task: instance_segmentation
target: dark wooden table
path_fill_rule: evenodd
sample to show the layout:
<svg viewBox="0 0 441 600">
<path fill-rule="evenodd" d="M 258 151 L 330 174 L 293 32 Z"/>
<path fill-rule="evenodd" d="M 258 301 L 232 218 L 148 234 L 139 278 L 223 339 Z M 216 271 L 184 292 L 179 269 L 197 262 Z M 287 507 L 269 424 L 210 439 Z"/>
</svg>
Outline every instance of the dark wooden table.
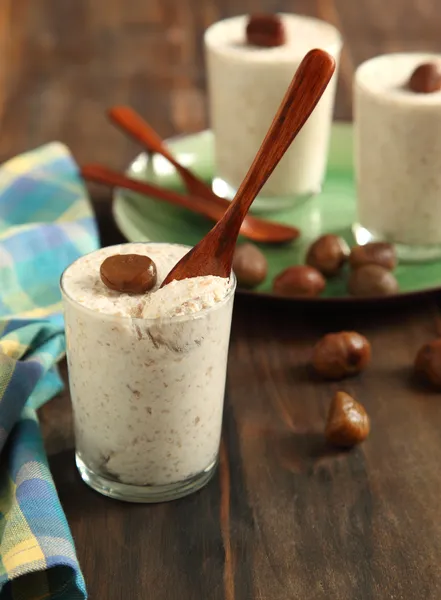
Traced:
<svg viewBox="0 0 441 600">
<path fill-rule="evenodd" d="M 358 309 L 320 308 L 274 303 L 238 297 L 234 312 L 221 462 L 217 476 L 204 491 L 175 503 L 152 506 L 129 505 L 101 497 L 83 485 L 74 466 L 70 401 L 67 391 L 40 411 L 53 476 L 76 542 L 91 600 L 430 600 L 441 599 L 441 397 L 418 387 L 411 377 L 411 365 L 419 345 L 441 333 L 441 323 L 436 299 L 429 298 L 386 308 Z M 440 51 L 439 0 L 108 0 L 3 0 L 0 4 L 0 160 L 55 138 L 67 143 L 79 161 L 100 161 L 122 169 L 138 149 L 106 123 L 103 109 L 114 103 L 129 103 L 146 115 L 162 135 L 199 130 L 207 125 L 202 39 L 203 29 L 217 19 L 238 13 L 272 9 L 314 14 L 339 26 L 345 38 L 335 117 L 348 119 L 351 115 L 351 83 L 354 69 L 361 61 L 382 51 L 423 49 Z M 312 345 L 326 331 L 355 328 L 368 336 L 373 346 L 373 365 L 361 376 L 338 385 L 320 383 L 311 376 L 308 361 Z M 348 453 L 329 453 L 323 445 L 323 428 L 330 398 L 336 389 L 346 389 L 364 403 L 372 419 L 372 434 L 362 446 Z M 109 197 L 94 195 L 104 245 L 121 240 L 111 220 Z"/>
<path fill-rule="evenodd" d="M 92 600 L 375 600 L 379 599 L 428 600 L 441 598 L 441 396 L 419 387 L 412 378 L 412 362 L 419 345 L 441 333 L 441 322 L 435 297 L 369 309 L 315 308 L 238 297 L 234 312 L 220 469 L 214 480 L 203 491 L 174 503 L 151 506 L 126 504 L 103 498 L 83 485 L 74 465 L 73 441 L 69 395 L 67 391 L 40 411 L 52 472 L 77 545 L 77 549 Z M 351 328 L 366 334 L 373 346 L 373 363 L 363 375 L 336 385 L 319 382 L 312 375 L 308 363 L 312 345 L 324 332 Z M 366 443 L 350 452 L 330 453 L 323 443 L 323 429 L 330 398 L 338 388 L 352 393 L 365 405 L 372 419 L 372 432 Z M 102 201 L 96 204 L 105 244 L 121 239 L 111 223 L 108 208 Z"/>
</svg>

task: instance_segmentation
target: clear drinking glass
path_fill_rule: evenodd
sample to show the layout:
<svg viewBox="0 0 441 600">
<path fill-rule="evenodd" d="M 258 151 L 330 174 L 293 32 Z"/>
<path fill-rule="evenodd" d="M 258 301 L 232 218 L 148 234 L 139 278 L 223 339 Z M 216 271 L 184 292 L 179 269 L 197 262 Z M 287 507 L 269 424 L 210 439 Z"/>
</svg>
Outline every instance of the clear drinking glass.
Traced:
<svg viewBox="0 0 441 600">
<path fill-rule="evenodd" d="M 417 262 L 441 258 L 441 92 L 427 93 L 416 93 L 408 88 L 408 81 L 415 68 L 427 62 L 440 62 L 440 55 L 424 53 L 395 53 L 375 57 L 361 64 L 356 71 L 354 87 L 354 113 L 355 165 L 357 185 L 357 222 L 353 228 L 358 244 L 374 241 L 386 241 L 394 244 L 400 259 L 407 262 Z"/>
<path fill-rule="evenodd" d="M 221 431 L 229 340 L 236 279 L 232 273 L 232 286 L 226 298 L 214 306 L 186 316 L 150 320 L 104 314 L 87 308 L 67 294 L 63 286 L 63 274 L 61 284 L 65 316 L 68 367 L 75 428 L 77 466 L 84 481 L 98 492 L 117 499 L 135 502 L 152 502 L 172 500 L 197 491 L 211 479 L 217 465 Z"/>
<path fill-rule="evenodd" d="M 221 196 L 232 198 L 246 174 L 261 144 L 298 67 L 307 52 L 314 48 L 323 48 L 334 56 L 338 65 L 342 43 L 341 35 L 335 27 L 321 20 L 295 14 L 280 14 L 286 33 L 286 42 L 281 46 L 270 48 L 254 47 L 246 44 L 246 28 L 248 17 L 244 15 L 219 21 L 207 29 L 204 40 L 206 57 L 210 120 L 214 136 L 216 177 L 212 188 Z M 326 170 L 337 77 L 335 73 L 325 92 L 303 128 L 272 174 L 253 204 L 253 210 L 270 211 L 294 207 L 320 192 Z"/>
</svg>

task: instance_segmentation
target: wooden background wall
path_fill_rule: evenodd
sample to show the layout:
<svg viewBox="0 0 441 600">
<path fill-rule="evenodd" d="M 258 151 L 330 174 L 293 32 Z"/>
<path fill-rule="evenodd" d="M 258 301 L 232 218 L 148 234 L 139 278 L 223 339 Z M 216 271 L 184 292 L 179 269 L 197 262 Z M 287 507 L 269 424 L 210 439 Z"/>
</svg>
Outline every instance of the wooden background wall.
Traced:
<svg viewBox="0 0 441 600">
<path fill-rule="evenodd" d="M 202 38 L 203 30 L 215 20 L 236 14 L 266 10 L 295 12 L 317 16 L 338 25 L 346 41 L 339 83 L 336 118 L 347 119 L 351 118 L 351 81 L 354 68 L 366 58 L 385 51 L 422 49 L 441 51 L 441 0 L 0 0 L 0 160 L 50 140 L 58 139 L 69 145 L 78 160 L 98 160 L 121 169 L 134 154 L 136 148 L 106 123 L 102 111 L 112 103 L 129 103 L 144 114 L 164 136 L 180 132 L 196 131 L 207 125 Z"/>
</svg>

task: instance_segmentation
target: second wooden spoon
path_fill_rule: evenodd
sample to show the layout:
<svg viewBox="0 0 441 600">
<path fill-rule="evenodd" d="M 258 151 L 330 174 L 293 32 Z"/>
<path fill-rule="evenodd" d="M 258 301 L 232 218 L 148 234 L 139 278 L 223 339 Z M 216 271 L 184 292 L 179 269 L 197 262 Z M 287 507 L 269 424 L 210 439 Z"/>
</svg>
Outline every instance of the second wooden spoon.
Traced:
<svg viewBox="0 0 441 600">
<path fill-rule="evenodd" d="M 203 214 L 217 221 L 229 207 L 232 202 L 216 195 L 206 183 L 198 178 L 188 169 L 178 162 L 167 148 L 161 138 L 147 122 L 129 106 L 115 106 L 108 110 L 108 118 L 122 130 L 144 146 L 148 151 L 160 154 L 172 164 L 180 175 L 191 196 L 188 200 L 188 207 L 194 206 L 199 212 L 203 210 Z M 251 215 L 247 215 L 242 225 L 241 233 L 250 240 L 265 243 L 283 243 L 292 241 L 299 236 L 299 230 L 295 227 L 263 219 Z M 203 205 L 198 201 L 198 197 L 207 200 Z"/>
<path fill-rule="evenodd" d="M 335 61 L 332 56 L 322 50 L 315 49 L 310 51 L 304 58 L 298 68 L 265 138 L 233 201 L 222 218 L 199 243 L 183 257 L 166 277 L 161 287 L 173 281 L 192 277 L 212 275 L 226 278 L 230 276 L 234 252 L 241 225 L 253 201 L 314 109 L 326 88 L 335 70 Z"/>
<path fill-rule="evenodd" d="M 110 108 L 107 113 L 109 119 L 114 124 L 137 141 L 150 152 L 156 153 L 161 155 L 165 158 L 175 167 L 182 179 L 189 193 L 219 204 L 217 201 L 220 199 L 205 182 L 196 177 L 191 171 L 179 163 L 168 149 L 163 140 L 150 124 L 129 106 L 120 105 Z M 225 210 L 229 205 L 229 200 L 221 199 Z"/>
</svg>

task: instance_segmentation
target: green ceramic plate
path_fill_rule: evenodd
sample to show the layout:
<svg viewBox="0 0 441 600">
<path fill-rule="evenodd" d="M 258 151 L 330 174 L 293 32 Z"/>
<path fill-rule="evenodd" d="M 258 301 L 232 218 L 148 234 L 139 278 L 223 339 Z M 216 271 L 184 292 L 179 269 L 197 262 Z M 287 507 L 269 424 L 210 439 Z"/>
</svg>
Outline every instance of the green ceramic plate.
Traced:
<svg viewBox="0 0 441 600">
<path fill-rule="evenodd" d="M 352 127 L 348 124 L 334 124 L 333 129 L 327 178 L 321 194 L 292 210 L 271 213 L 271 219 L 298 226 L 302 233 L 301 238 L 291 244 L 283 246 L 262 245 L 261 249 L 268 259 L 269 269 L 267 280 L 256 290 L 248 293 L 270 295 L 274 276 L 290 265 L 302 263 L 309 243 L 323 233 L 335 233 L 345 238 L 350 245 L 355 244 L 351 229 L 355 214 L 355 194 L 352 163 Z M 122 233 L 130 241 L 151 241 L 172 242 L 193 245 L 201 239 L 213 224 L 201 217 L 159 201 L 123 190 L 116 190 L 113 209 L 115 220 Z M 207 181 L 211 180 L 213 173 L 213 139 L 210 130 L 170 140 L 169 145 L 179 161 Z M 441 265 L 438 261 L 423 264 L 398 266 L 396 274 L 400 287 L 399 297 L 439 291 L 441 287 Z M 158 155 L 151 162 L 143 153 L 131 164 L 128 171 L 131 176 L 152 181 L 162 186 L 178 189 L 183 189 L 174 169 L 166 160 Z M 313 301 L 361 301 L 347 295 L 345 288 L 345 273 L 340 277 L 328 280 L 326 289 L 322 296 Z M 380 300 L 390 300 L 397 297 L 392 296 Z"/>
</svg>

